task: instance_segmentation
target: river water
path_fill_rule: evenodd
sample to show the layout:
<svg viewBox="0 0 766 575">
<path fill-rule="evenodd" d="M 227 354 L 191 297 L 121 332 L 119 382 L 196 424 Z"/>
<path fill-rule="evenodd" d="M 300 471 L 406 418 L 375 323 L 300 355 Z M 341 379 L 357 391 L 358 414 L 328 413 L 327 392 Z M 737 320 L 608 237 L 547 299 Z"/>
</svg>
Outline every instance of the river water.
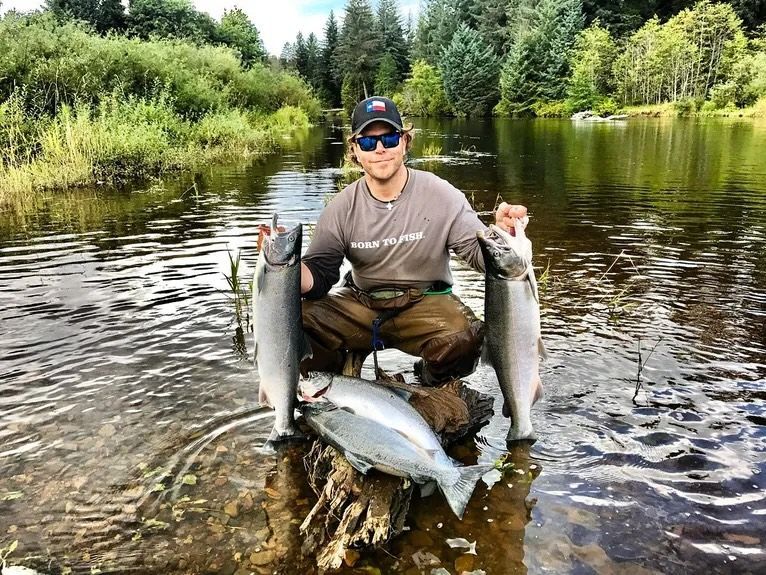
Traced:
<svg viewBox="0 0 766 575">
<path fill-rule="evenodd" d="M 512 450 L 508 468 L 493 486 L 479 483 L 462 522 L 455 519 L 439 494 L 413 501 L 405 532 L 382 551 L 364 554 L 347 573 L 437 573 L 482 570 L 488 573 L 766 573 L 766 125 L 750 121 L 634 119 L 613 125 L 558 121 L 419 121 L 410 165 L 438 173 L 464 191 L 479 212 L 490 212 L 498 198 L 527 205 L 541 296 L 542 329 L 549 356 L 541 370 L 546 396 L 532 411 L 539 441 Z M 100 188 L 45 196 L 0 218 L 0 549 L 19 542 L 7 560 L 52 573 L 315 573 L 313 556 L 302 556 L 298 527 L 315 500 L 307 485 L 300 446 L 273 457 L 255 451 L 271 431 L 272 411 L 257 408 L 246 305 L 239 314 L 228 287 L 229 255 L 241 251 L 240 276 L 245 282 L 254 269 L 257 229 L 277 210 L 285 221 L 314 222 L 341 177 L 342 131 L 338 122 L 316 127 L 286 144 L 284 153 L 249 164 L 212 167 L 196 174 L 119 190 Z M 496 460 L 504 454 L 508 421 L 497 415 L 476 436 L 450 452 L 464 462 Z M 455 260 L 456 292 L 483 316 L 483 278 Z M 477 389 L 501 398 L 492 371 L 482 367 L 467 380 Z M 384 351 L 384 367 L 412 376 L 412 358 Z M 476 556 L 447 545 L 448 537 L 476 541 Z"/>
</svg>

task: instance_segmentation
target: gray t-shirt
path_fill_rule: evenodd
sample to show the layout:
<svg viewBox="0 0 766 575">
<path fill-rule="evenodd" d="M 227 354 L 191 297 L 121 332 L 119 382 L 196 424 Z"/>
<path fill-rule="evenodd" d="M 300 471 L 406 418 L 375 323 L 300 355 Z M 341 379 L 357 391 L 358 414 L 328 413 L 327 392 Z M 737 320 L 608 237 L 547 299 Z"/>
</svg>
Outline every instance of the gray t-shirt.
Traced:
<svg viewBox="0 0 766 575">
<path fill-rule="evenodd" d="M 351 184 L 334 197 L 321 214 L 310 245 L 303 259 L 314 277 L 314 288 L 305 296 L 312 298 L 322 297 L 339 278 L 339 271 L 344 256 L 351 262 L 353 282 L 363 290 L 389 286 L 428 288 L 438 281 L 452 286 L 453 281 L 449 266 L 449 249 L 476 269 L 483 272 L 484 263 L 476 236 L 477 231 L 487 229 L 462 193 L 448 182 L 429 172 L 409 169 L 409 178 L 399 198 L 391 203 L 374 199 L 363 177 Z"/>
</svg>

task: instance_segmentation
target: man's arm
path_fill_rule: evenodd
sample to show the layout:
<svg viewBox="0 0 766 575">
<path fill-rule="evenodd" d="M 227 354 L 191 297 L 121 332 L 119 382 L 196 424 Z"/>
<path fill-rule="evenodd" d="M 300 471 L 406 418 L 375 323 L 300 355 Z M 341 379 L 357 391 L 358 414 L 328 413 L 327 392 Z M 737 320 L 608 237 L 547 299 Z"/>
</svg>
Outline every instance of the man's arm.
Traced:
<svg viewBox="0 0 766 575">
<path fill-rule="evenodd" d="M 308 267 L 305 263 L 301 262 L 301 294 L 304 295 L 312 289 L 314 284 L 314 280 L 313 275 Z"/>
</svg>

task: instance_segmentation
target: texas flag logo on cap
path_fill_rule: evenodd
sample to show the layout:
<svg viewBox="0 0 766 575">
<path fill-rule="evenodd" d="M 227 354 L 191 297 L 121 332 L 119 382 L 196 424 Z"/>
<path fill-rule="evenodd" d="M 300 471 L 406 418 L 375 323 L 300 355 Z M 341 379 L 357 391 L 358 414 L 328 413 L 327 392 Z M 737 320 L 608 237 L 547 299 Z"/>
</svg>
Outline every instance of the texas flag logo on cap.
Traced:
<svg viewBox="0 0 766 575">
<path fill-rule="evenodd" d="M 370 113 L 373 112 L 386 112 L 386 107 L 385 102 L 378 100 L 372 100 L 366 104 L 366 112 Z"/>
</svg>

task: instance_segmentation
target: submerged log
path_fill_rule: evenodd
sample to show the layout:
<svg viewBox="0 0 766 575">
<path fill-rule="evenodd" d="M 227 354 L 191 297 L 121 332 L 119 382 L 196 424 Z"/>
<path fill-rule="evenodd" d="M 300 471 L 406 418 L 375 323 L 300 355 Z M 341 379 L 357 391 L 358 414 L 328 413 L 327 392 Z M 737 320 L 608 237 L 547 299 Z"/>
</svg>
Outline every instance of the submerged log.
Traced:
<svg viewBox="0 0 766 575">
<path fill-rule="evenodd" d="M 337 450 L 317 439 L 304 459 L 310 485 L 319 499 L 299 528 L 304 537 L 303 553 L 316 553 L 317 565 L 321 571 L 338 569 L 343 563 L 354 564 L 354 549 L 378 547 L 402 532 L 413 492 L 414 485 L 410 480 L 387 475 L 374 470 L 364 475 L 355 470 Z M 393 377 L 379 371 L 378 376 L 380 384 L 405 390 L 411 394 L 409 401 L 425 419 L 440 438 L 444 447 L 485 425 L 492 415 L 492 398 L 469 388 L 461 381 L 454 380 L 439 388 L 422 387 L 406 384 L 400 375 Z M 364 357 L 351 356 L 346 364 L 344 374 L 359 376 Z"/>
</svg>

